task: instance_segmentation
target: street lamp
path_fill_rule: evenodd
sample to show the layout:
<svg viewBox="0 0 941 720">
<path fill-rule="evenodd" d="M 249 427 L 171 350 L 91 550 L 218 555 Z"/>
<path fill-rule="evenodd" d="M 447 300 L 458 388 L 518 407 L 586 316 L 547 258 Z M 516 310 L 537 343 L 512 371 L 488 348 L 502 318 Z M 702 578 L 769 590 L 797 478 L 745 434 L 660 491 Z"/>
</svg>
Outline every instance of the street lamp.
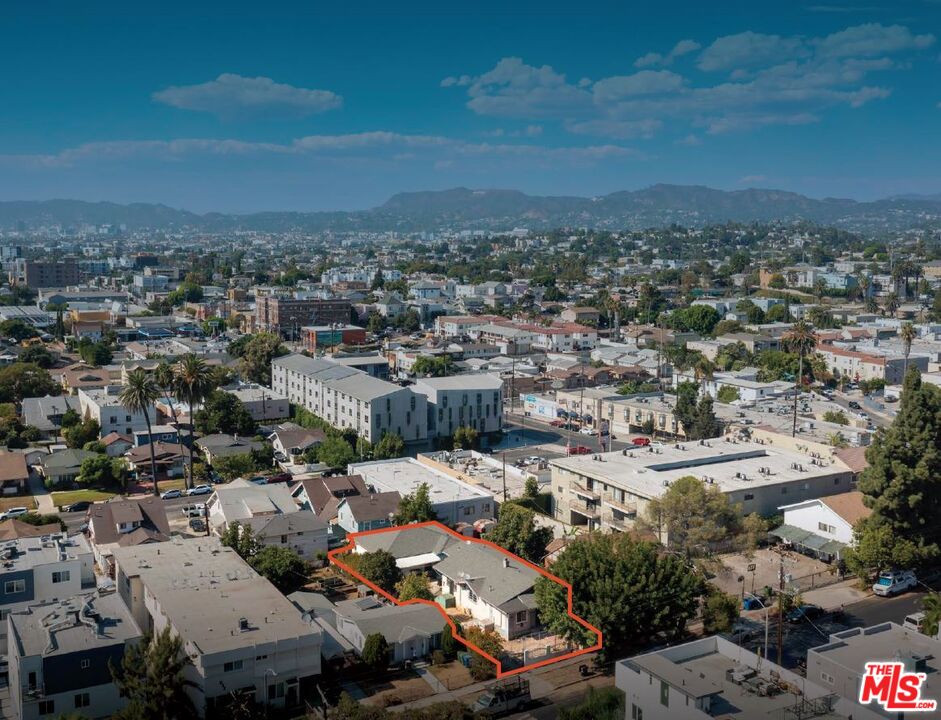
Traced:
<svg viewBox="0 0 941 720">
<path fill-rule="evenodd" d="M 755 600 L 765 610 L 765 636 L 763 652 L 764 659 L 767 660 L 769 636 L 769 607 L 758 596 L 753 593 L 748 593 L 749 597 Z M 777 621 L 781 623 L 781 618 Z"/>
</svg>

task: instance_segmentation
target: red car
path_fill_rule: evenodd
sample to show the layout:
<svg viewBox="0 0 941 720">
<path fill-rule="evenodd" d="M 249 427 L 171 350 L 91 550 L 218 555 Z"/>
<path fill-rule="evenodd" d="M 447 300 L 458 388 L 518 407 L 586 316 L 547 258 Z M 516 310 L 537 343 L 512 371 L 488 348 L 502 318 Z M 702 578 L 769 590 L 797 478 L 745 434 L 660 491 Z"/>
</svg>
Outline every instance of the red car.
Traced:
<svg viewBox="0 0 941 720">
<path fill-rule="evenodd" d="M 281 473 L 267 477 L 267 484 L 286 483 L 292 480 L 292 476 L 288 473 Z"/>
<path fill-rule="evenodd" d="M 550 426 L 559 428 L 560 427 L 565 423 L 561 420 L 556 419 L 550 422 Z"/>
<path fill-rule="evenodd" d="M 567 451 L 568 455 L 581 455 L 588 454 L 592 451 L 587 446 L 577 445 L 579 446 L 575 446 L 569 447 Z"/>
<path fill-rule="evenodd" d="M 650 445 L 650 439 L 646 437 L 637 437 L 632 439 L 632 444 L 639 447 L 645 447 Z"/>
</svg>

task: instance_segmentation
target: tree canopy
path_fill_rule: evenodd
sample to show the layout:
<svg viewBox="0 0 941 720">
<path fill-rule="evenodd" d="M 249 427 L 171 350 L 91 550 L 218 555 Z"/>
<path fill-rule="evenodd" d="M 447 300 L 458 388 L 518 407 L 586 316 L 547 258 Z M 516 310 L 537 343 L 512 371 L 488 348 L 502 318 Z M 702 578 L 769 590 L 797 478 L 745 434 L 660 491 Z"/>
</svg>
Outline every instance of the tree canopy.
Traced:
<svg viewBox="0 0 941 720">
<path fill-rule="evenodd" d="M 536 527 L 534 511 L 509 502 L 501 505 L 497 524 L 484 536 L 486 540 L 493 542 L 514 554 L 536 564 L 540 564 L 546 553 L 546 547 L 554 535 L 550 527 Z"/>
<path fill-rule="evenodd" d="M 394 593 L 396 585 L 401 578 L 401 573 L 396 564 L 395 557 L 385 550 L 378 550 L 374 552 L 368 552 L 355 554 L 351 553 L 343 556 L 346 563 L 366 579 L 387 592 Z"/>
<path fill-rule="evenodd" d="M 50 395 L 60 395 L 61 387 L 52 378 L 48 371 L 33 363 L 16 362 L 0 369 L 0 402 L 21 402 L 24 398 L 39 397 Z"/>
<path fill-rule="evenodd" d="M 416 522 L 424 522 L 437 520 L 437 515 L 434 510 L 430 497 L 430 489 L 427 483 L 422 483 L 413 494 L 408 494 L 401 498 L 395 521 L 398 526 Z"/>
<path fill-rule="evenodd" d="M 256 425 L 250 413 L 241 401 L 234 394 L 217 389 L 210 392 L 204 401 L 202 408 L 196 411 L 194 419 L 197 430 L 203 434 L 223 433 L 250 436 L 255 432 Z"/>
</svg>

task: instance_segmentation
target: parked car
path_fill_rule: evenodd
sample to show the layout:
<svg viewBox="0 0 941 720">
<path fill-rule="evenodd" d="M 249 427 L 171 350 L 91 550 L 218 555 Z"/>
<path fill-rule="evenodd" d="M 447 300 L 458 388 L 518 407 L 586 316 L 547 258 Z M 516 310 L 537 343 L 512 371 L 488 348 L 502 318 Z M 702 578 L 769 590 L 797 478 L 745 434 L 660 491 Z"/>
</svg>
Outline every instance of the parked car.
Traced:
<svg viewBox="0 0 941 720">
<path fill-rule="evenodd" d="M 66 513 L 76 512 L 87 511 L 93 503 L 88 501 L 79 501 L 61 507 L 62 512 L 68 512 Z"/>
<path fill-rule="evenodd" d="M 578 445 L 569 447 L 567 453 L 569 455 L 580 455 L 589 454 L 591 451 L 591 449 L 585 446 Z"/>
<path fill-rule="evenodd" d="M 562 420 L 556 419 L 557 420 L 552 420 L 549 424 L 553 427 L 560 428 L 562 427 L 564 423 Z"/>
<path fill-rule="evenodd" d="M 872 587 L 873 593 L 878 596 L 887 597 L 895 595 L 908 590 L 913 589 L 917 586 L 917 578 L 914 572 L 910 570 L 903 571 L 892 571 L 880 573 L 876 583 Z"/>
<path fill-rule="evenodd" d="M 26 514 L 30 512 L 28 508 L 20 506 L 21 507 L 12 507 L 7 510 L 0 515 L 0 520 L 5 520 L 15 518 Z"/>
<path fill-rule="evenodd" d="M 650 445 L 651 443 L 650 439 L 646 437 L 636 437 L 632 439 L 632 444 L 639 447 L 645 447 Z"/>
<path fill-rule="evenodd" d="M 204 517 L 206 509 L 205 504 L 199 502 L 198 504 L 186 505 L 181 509 L 181 513 L 184 517 L 188 517 L 192 518 L 197 517 Z"/>
<path fill-rule="evenodd" d="M 267 484 L 282 483 L 286 483 L 292 481 L 292 475 L 289 473 L 279 473 L 267 477 Z"/>
<path fill-rule="evenodd" d="M 189 496 L 197 496 L 201 495 L 210 494 L 214 491 L 211 485 L 205 484 L 195 486 L 188 490 L 186 494 Z"/>
<path fill-rule="evenodd" d="M 202 518 L 198 517 L 194 517 L 189 520 L 189 525 L 190 529 L 196 532 L 205 532 L 206 528 L 206 523 Z"/>
<path fill-rule="evenodd" d="M 181 490 L 177 489 L 172 489 L 162 492 L 160 495 L 161 499 L 167 500 L 170 499 L 175 499 L 183 497 Z"/>
<path fill-rule="evenodd" d="M 807 620 L 814 620 L 820 617 L 824 612 L 820 606 L 812 604 L 804 604 L 788 612 L 785 618 L 788 623 L 798 623 Z"/>
<path fill-rule="evenodd" d="M 862 409 L 860 404 L 856 401 L 848 401 L 848 406 L 850 409 L 857 410 L 857 411 Z"/>
<path fill-rule="evenodd" d="M 529 681 L 518 678 L 514 680 L 501 682 L 493 686 L 477 699 L 471 708 L 475 715 L 487 718 L 497 717 L 525 707 L 532 701 Z"/>
<path fill-rule="evenodd" d="M 258 485 L 263 485 L 268 484 L 268 478 L 264 476 L 256 476 L 249 479 L 250 483 Z"/>
<path fill-rule="evenodd" d="M 579 430 L 580 434 L 591 436 L 597 434 L 596 430 L 590 426 L 585 426 L 587 427 L 583 427 Z"/>
<path fill-rule="evenodd" d="M 533 455 L 535 456 L 529 456 L 524 459 L 524 463 L 527 465 L 539 464 L 545 461 L 543 457 Z"/>
</svg>

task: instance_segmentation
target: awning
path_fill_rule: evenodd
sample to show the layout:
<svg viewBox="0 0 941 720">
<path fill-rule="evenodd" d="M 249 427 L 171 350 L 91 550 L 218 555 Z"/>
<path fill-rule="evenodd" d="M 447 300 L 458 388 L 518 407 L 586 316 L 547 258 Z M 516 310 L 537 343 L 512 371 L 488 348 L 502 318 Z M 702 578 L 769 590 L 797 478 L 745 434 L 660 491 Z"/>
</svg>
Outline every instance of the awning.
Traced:
<svg viewBox="0 0 941 720">
<path fill-rule="evenodd" d="M 777 537 L 786 542 L 797 544 L 801 544 L 806 538 L 812 534 L 808 531 L 786 524 L 770 531 L 770 534 Z"/>
<path fill-rule="evenodd" d="M 826 538 L 812 533 L 800 543 L 805 547 L 813 550 L 818 551 L 830 541 Z"/>
<path fill-rule="evenodd" d="M 841 554 L 843 550 L 847 547 L 846 544 L 837 541 L 831 540 L 823 545 L 819 550 L 820 553 L 824 553 L 830 555 L 836 555 Z"/>
</svg>

